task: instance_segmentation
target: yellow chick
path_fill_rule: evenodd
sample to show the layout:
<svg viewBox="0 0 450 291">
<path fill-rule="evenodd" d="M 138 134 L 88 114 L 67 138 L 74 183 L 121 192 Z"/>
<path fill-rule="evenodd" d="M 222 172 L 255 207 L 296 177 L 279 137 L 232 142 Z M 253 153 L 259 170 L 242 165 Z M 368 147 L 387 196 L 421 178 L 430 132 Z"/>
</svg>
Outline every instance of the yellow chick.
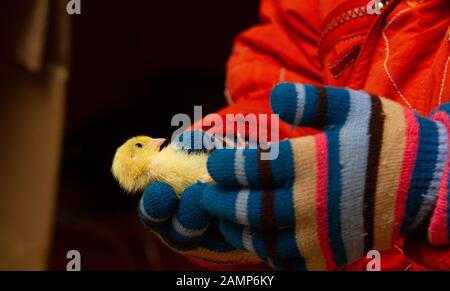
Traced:
<svg viewBox="0 0 450 291">
<path fill-rule="evenodd" d="M 138 136 L 130 139 L 117 149 L 113 160 L 112 169 L 112 173 L 124 190 L 130 193 L 144 190 L 148 184 L 154 181 L 164 182 L 173 187 L 179 197 L 186 187 L 198 181 L 206 183 L 211 183 L 212 179 L 208 173 L 206 164 L 207 164 L 208 153 L 190 153 L 176 148 L 170 144 L 162 149 L 160 148 L 166 140 L 159 138 L 155 139 L 145 136 Z"/>
</svg>

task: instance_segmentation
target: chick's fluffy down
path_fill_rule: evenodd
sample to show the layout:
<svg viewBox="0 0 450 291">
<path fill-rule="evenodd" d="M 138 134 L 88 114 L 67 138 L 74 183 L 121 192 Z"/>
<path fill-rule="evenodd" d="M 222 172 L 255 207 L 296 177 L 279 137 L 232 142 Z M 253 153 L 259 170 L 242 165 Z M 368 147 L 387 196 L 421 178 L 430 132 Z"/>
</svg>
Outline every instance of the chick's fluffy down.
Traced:
<svg viewBox="0 0 450 291">
<path fill-rule="evenodd" d="M 130 139 L 117 150 L 113 161 L 112 172 L 114 176 L 125 191 L 132 193 L 143 190 L 150 183 L 154 181 L 165 182 L 172 186 L 179 196 L 186 187 L 198 181 L 210 183 L 212 180 L 207 171 L 206 164 L 208 156 L 206 153 L 195 153 L 189 154 L 170 145 L 160 150 L 161 145 L 164 140 L 160 139 L 154 139 L 144 136 L 139 136 Z"/>
</svg>

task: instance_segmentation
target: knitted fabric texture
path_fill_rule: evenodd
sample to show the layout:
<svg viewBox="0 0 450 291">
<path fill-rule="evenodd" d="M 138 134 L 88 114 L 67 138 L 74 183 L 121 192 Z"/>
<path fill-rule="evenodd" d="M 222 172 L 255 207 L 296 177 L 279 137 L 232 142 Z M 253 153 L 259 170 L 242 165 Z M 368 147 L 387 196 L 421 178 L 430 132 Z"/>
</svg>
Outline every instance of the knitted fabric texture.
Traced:
<svg viewBox="0 0 450 291">
<path fill-rule="evenodd" d="M 436 121 L 418 116 L 408 109 L 387 99 L 344 88 L 320 87 L 289 83 L 282 83 L 275 87 L 271 96 L 272 109 L 285 121 L 295 126 L 308 126 L 324 131 L 317 135 L 287 140 L 271 146 L 280 148 L 278 158 L 268 161 L 261 159 L 262 149 L 227 149 L 213 151 L 208 161 L 208 172 L 218 184 L 207 187 L 200 202 L 212 215 L 221 219 L 220 228 L 228 242 L 237 248 L 256 254 L 263 260 L 277 269 L 316 270 L 334 269 L 338 266 L 347 265 L 365 256 L 369 250 L 384 250 L 393 245 L 397 239 L 422 222 L 433 210 L 439 193 L 438 209 L 435 214 L 430 235 L 433 240 L 448 243 L 448 129 L 442 121 Z"/>
<path fill-rule="evenodd" d="M 447 160 L 444 174 L 440 189 L 436 207 L 433 214 L 428 231 L 428 238 L 430 242 L 435 245 L 450 245 L 450 181 L 449 177 L 450 163 L 450 156 Z M 448 103 L 441 106 L 432 114 L 432 118 L 445 124 L 449 137 L 450 135 L 450 104 Z"/>
</svg>

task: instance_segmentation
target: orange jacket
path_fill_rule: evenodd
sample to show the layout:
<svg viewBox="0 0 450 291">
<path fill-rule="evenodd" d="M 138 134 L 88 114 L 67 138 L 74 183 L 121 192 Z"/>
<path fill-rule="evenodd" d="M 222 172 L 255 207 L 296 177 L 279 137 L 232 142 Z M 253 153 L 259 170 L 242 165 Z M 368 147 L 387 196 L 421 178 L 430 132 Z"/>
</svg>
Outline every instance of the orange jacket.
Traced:
<svg viewBox="0 0 450 291">
<path fill-rule="evenodd" d="M 385 5 L 380 14 L 370 14 L 367 8 L 368 0 L 261 0 L 261 23 L 247 30 L 237 37 L 227 68 L 226 92 L 229 105 L 218 113 L 270 113 L 269 96 L 272 87 L 277 83 L 283 81 L 351 87 L 389 98 L 407 106 L 425 115 L 440 104 L 450 102 L 450 72 L 447 73 L 450 45 L 450 2 L 446 0 L 391 0 Z M 391 270 L 423 269 L 404 256 L 402 250 L 397 246 L 382 255 L 383 268 Z M 280 138 L 292 137 L 310 133 L 309 129 L 292 129 L 283 123 L 280 127 Z M 359 269 L 365 267 L 364 263 L 360 262 L 346 269 Z M 438 267 L 428 262 L 428 267 L 433 269 Z M 450 259 L 445 266 L 450 267 Z"/>
</svg>

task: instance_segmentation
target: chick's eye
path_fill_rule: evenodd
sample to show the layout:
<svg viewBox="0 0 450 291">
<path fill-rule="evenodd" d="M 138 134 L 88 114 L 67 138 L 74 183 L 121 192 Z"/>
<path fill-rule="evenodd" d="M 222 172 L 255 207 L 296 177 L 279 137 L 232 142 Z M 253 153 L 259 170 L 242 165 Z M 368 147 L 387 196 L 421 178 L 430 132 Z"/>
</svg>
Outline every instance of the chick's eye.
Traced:
<svg viewBox="0 0 450 291">
<path fill-rule="evenodd" d="M 135 146 L 139 148 L 142 148 L 144 146 L 140 143 L 136 143 Z"/>
</svg>

